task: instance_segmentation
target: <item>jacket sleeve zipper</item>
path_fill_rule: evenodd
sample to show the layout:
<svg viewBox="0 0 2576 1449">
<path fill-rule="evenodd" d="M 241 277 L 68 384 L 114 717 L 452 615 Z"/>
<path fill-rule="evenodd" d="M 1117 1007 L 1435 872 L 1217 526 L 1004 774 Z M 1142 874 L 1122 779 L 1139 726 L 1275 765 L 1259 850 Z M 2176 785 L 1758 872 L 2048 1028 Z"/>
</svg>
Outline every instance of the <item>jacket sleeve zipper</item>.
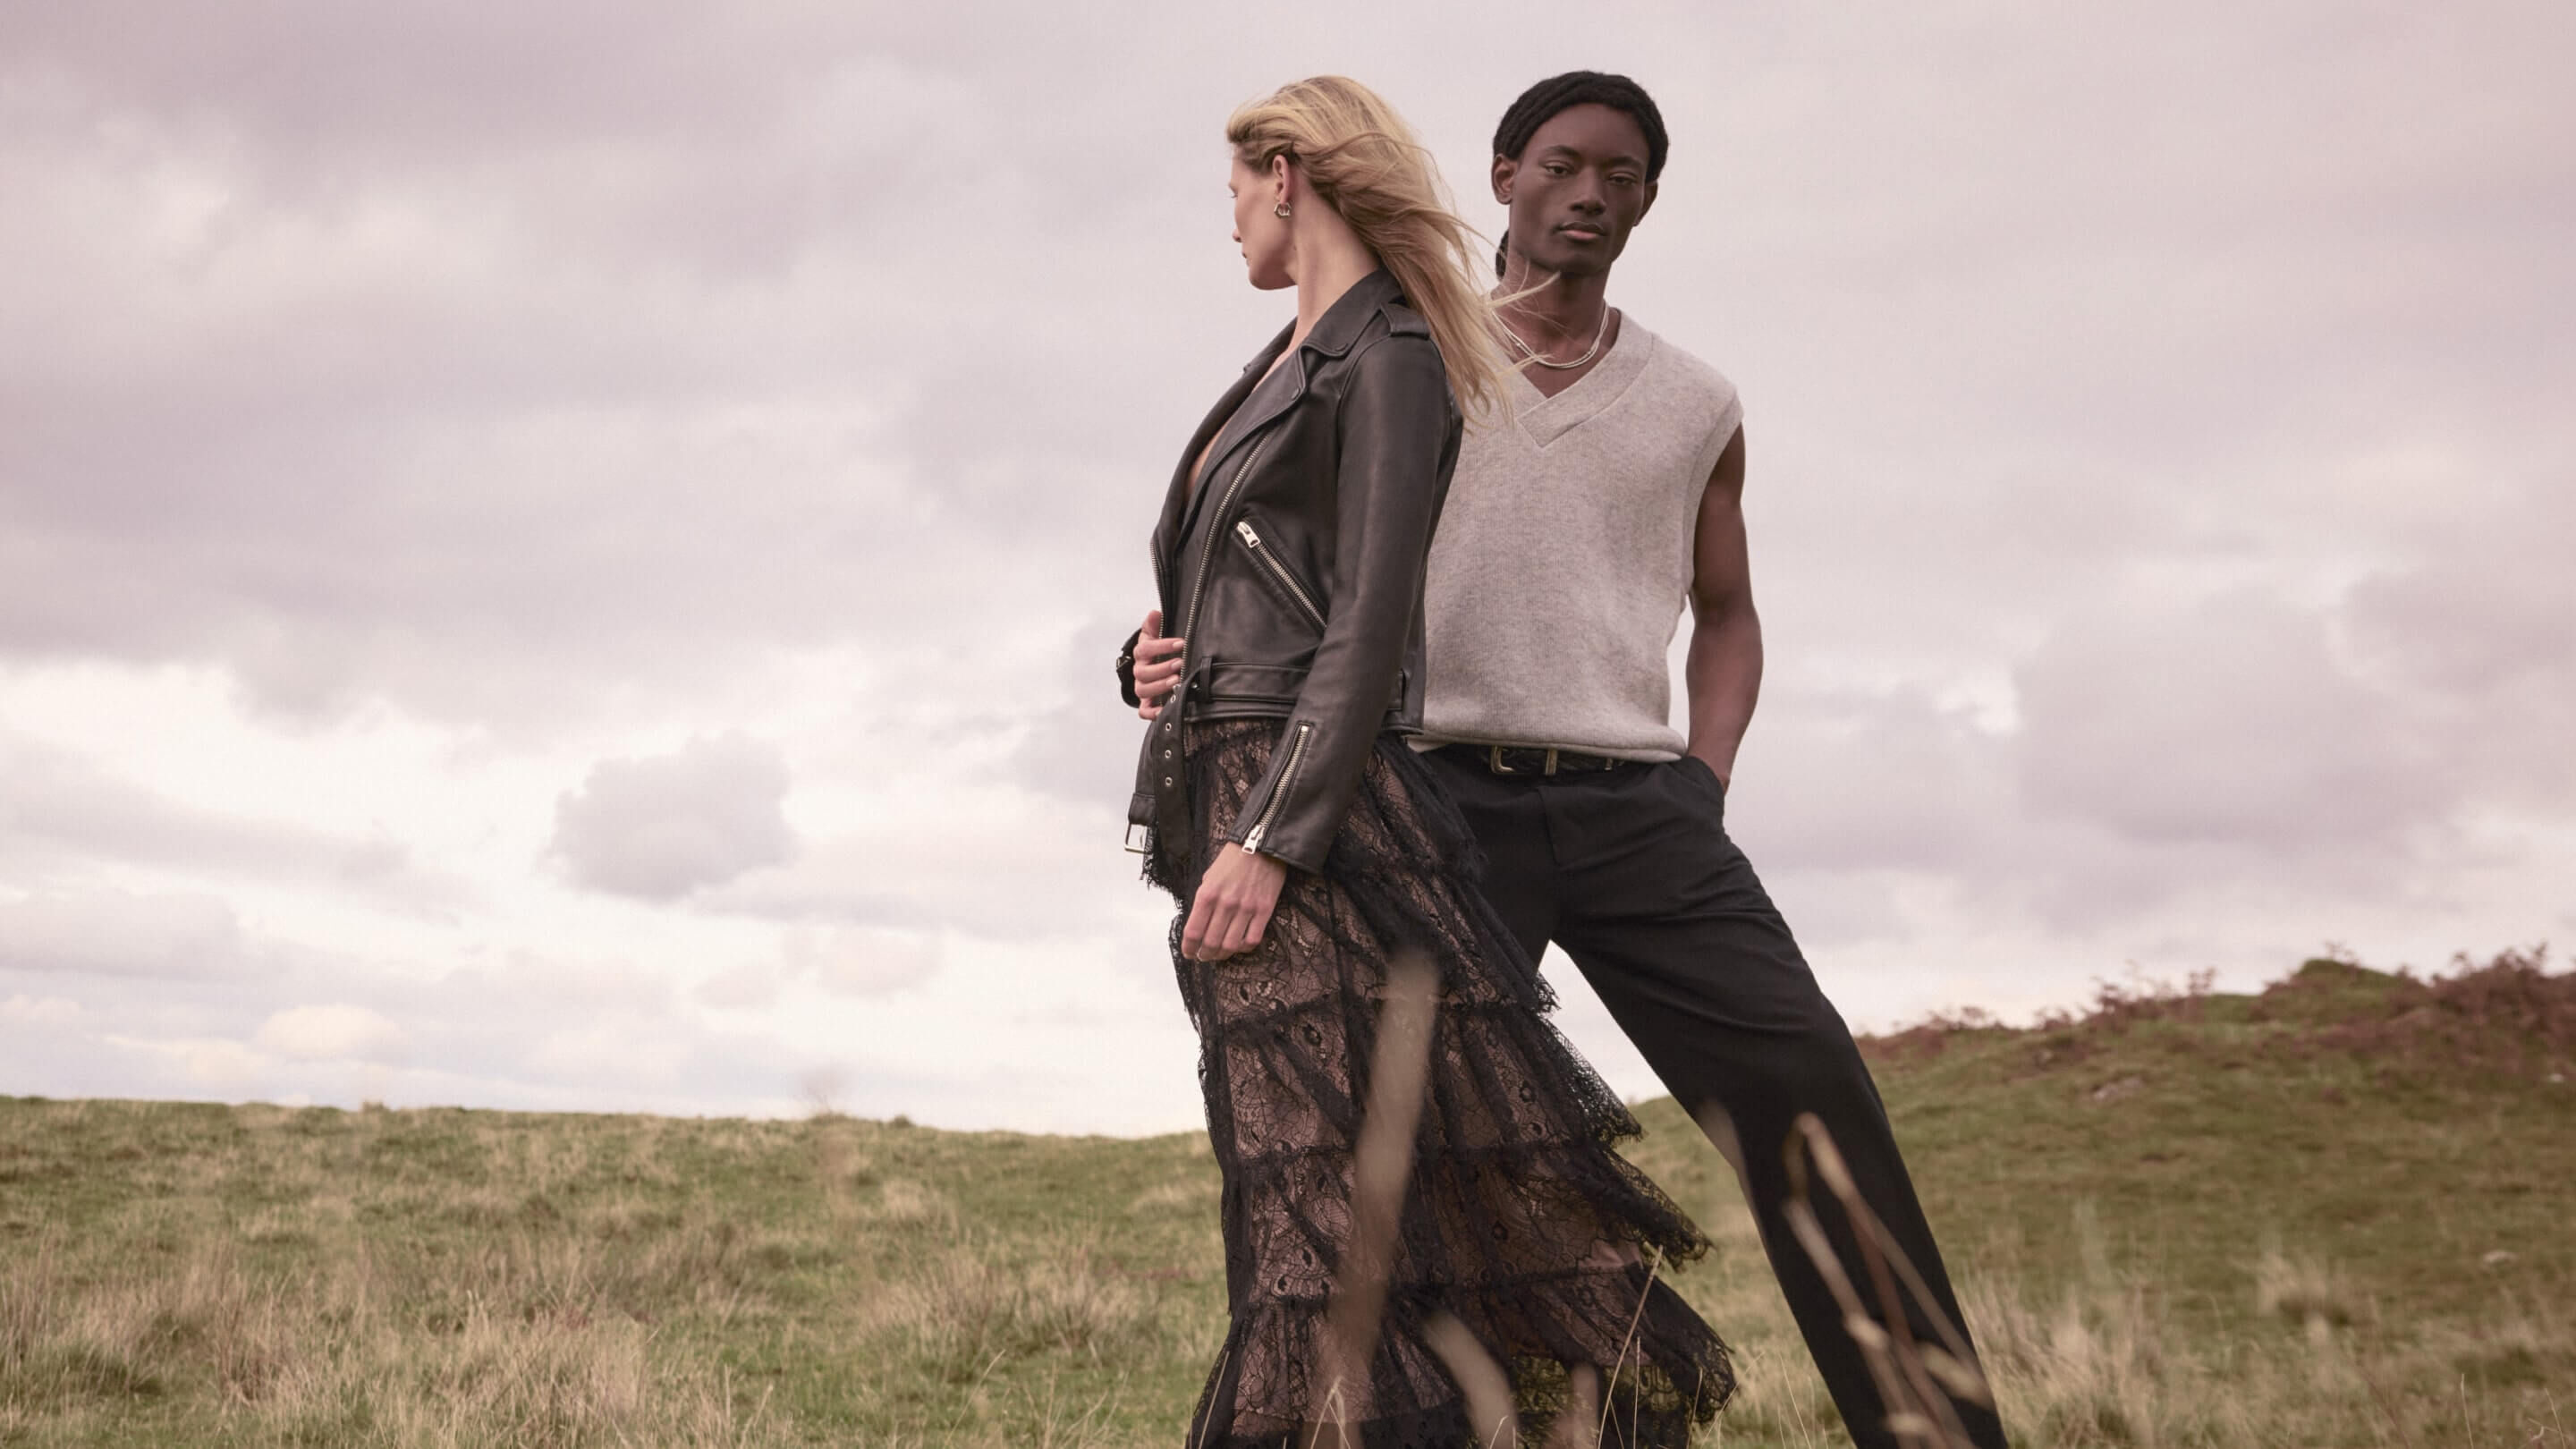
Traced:
<svg viewBox="0 0 2576 1449">
<path fill-rule="evenodd" d="M 1260 536 L 1248 519 L 1238 519 L 1235 526 L 1238 536 L 1252 554 L 1294 598 L 1315 625 L 1323 627 L 1326 621 L 1322 610 L 1283 560 L 1272 550 L 1266 547 Z"/>
<path fill-rule="evenodd" d="M 1262 814 L 1242 841 L 1242 848 L 1248 852 L 1255 852 L 1287 799 L 1300 766 L 1313 726 L 1312 721 L 1300 721 L 1297 726 L 1288 757 Z"/>
</svg>

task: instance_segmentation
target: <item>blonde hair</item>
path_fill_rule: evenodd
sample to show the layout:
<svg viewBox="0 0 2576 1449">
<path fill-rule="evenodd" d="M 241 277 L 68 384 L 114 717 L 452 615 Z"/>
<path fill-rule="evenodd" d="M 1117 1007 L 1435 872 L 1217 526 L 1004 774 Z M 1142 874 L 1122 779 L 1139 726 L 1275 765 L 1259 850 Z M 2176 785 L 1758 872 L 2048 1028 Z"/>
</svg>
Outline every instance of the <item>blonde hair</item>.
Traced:
<svg viewBox="0 0 2576 1449">
<path fill-rule="evenodd" d="M 1409 304 L 1425 319 L 1462 408 L 1479 417 L 1509 405 L 1504 379 L 1513 369 L 1499 346 L 1499 323 L 1479 275 L 1482 249 L 1469 244 L 1476 233 L 1453 212 L 1435 163 L 1409 127 L 1381 98 L 1360 83 L 1338 75 L 1299 80 L 1236 110 L 1226 123 L 1225 136 L 1243 162 L 1260 172 L 1283 154 L 1302 170 L 1309 186 L 1340 215 L 1394 276 Z"/>
</svg>

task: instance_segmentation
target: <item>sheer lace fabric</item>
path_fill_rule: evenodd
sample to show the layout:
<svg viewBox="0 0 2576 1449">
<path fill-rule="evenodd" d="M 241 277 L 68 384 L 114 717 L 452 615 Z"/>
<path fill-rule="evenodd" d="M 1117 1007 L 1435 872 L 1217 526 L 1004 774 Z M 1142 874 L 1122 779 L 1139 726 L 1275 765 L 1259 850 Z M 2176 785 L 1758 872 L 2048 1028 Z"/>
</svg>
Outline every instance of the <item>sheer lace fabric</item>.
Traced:
<svg viewBox="0 0 2576 1449">
<path fill-rule="evenodd" d="M 1633 1117 L 1545 1019 L 1553 996 L 1476 888 L 1474 847 L 1454 807 L 1400 741 L 1380 740 L 1321 874 L 1292 873 L 1262 946 L 1210 964 L 1181 957 L 1178 938 L 1207 848 L 1259 779 L 1281 725 L 1275 720 L 1206 723 L 1184 731 L 1196 839 L 1188 859 L 1158 853 L 1147 874 L 1177 897 L 1173 959 L 1186 1006 L 1202 1038 L 1201 1079 L 1219 1167 L 1232 1327 L 1186 1440 L 1195 1449 L 1291 1445 L 1314 1409 L 1328 1306 L 1351 1223 L 1353 1161 L 1390 959 L 1417 950 L 1437 969 L 1438 988 L 1428 1085 L 1387 1284 L 1387 1311 L 1365 1383 L 1340 1386 L 1350 1442 L 1382 1449 L 1479 1445 L 1456 1386 L 1424 1335 L 1435 1314 L 1454 1315 L 1510 1377 L 1527 1445 L 1567 1403 L 1570 1365 L 1598 1367 L 1618 1430 L 1608 1442 L 1680 1449 L 1733 1391 L 1725 1346 L 1651 1268 L 1701 1256 L 1708 1242 L 1679 1208 L 1610 1146 L 1640 1131 Z"/>
</svg>

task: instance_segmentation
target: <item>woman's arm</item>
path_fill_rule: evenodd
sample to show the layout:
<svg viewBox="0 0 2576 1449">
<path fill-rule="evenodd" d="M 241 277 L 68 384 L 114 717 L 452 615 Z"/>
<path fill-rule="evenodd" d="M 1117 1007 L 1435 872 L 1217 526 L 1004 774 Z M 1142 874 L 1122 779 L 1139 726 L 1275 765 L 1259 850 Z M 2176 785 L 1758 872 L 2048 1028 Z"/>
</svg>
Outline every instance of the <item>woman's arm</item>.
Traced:
<svg viewBox="0 0 2576 1449">
<path fill-rule="evenodd" d="M 1228 838 L 1208 865 L 1184 929 L 1182 951 L 1195 959 L 1216 960 L 1259 945 L 1289 868 L 1320 871 L 1389 706 L 1407 645 L 1441 493 L 1441 466 L 1454 447 L 1449 389 L 1439 354 L 1427 336 L 1393 333 L 1354 357 L 1355 375 L 1339 416 L 1340 454 L 1330 617 L 1292 712 L 1262 777 L 1255 782 Z"/>
<path fill-rule="evenodd" d="M 1454 447 L 1450 394 L 1439 352 L 1427 336 L 1397 332 L 1367 346 L 1353 361 L 1354 377 L 1340 409 L 1334 557 L 1329 587 L 1330 617 L 1268 768 L 1249 794 L 1228 838 L 1300 870 L 1320 870 L 1389 708 L 1411 632 L 1441 492 L 1441 466 Z"/>
</svg>

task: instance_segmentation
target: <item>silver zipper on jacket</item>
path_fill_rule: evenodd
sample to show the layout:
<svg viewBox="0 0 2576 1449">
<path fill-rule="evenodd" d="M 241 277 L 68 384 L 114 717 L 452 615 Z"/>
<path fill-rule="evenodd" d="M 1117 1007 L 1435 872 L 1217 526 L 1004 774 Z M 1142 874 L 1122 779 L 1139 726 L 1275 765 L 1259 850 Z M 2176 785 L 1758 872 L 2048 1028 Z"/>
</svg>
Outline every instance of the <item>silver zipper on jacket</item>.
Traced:
<svg viewBox="0 0 2576 1449">
<path fill-rule="evenodd" d="M 1325 625 L 1325 616 L 1310 594 L 1276 552 L 1267 547 L 1248 519 L 1238 519 L 1235 526 L 1237 533 L 1249 550 L 1293 597 L 1319 629 Z"/>
<path fill-rule="evenodd" d="M 1195 638 L 1195 625 L 1207 584 L 1214 548 L 1226 515 L 1230 511 L 1269 442 L 1276 434 L 1266 434 L 1254 444 L 1243 465 L 1229 481 L 1226 493 L 1220 498 L 1203 545 L 1201 561 L 1181 632 L 1185 638 Z"/>
<path fill-rule="evenodd" d="M 1257 851 L 1261 842 L 1289 795 L 1313 726 L 1311 721 L 1300 721 L 1297 726 L 1288 757 L 1264 811 L 1242 841 L 1242 848 L 1248 852 Z"/>
</svg>

